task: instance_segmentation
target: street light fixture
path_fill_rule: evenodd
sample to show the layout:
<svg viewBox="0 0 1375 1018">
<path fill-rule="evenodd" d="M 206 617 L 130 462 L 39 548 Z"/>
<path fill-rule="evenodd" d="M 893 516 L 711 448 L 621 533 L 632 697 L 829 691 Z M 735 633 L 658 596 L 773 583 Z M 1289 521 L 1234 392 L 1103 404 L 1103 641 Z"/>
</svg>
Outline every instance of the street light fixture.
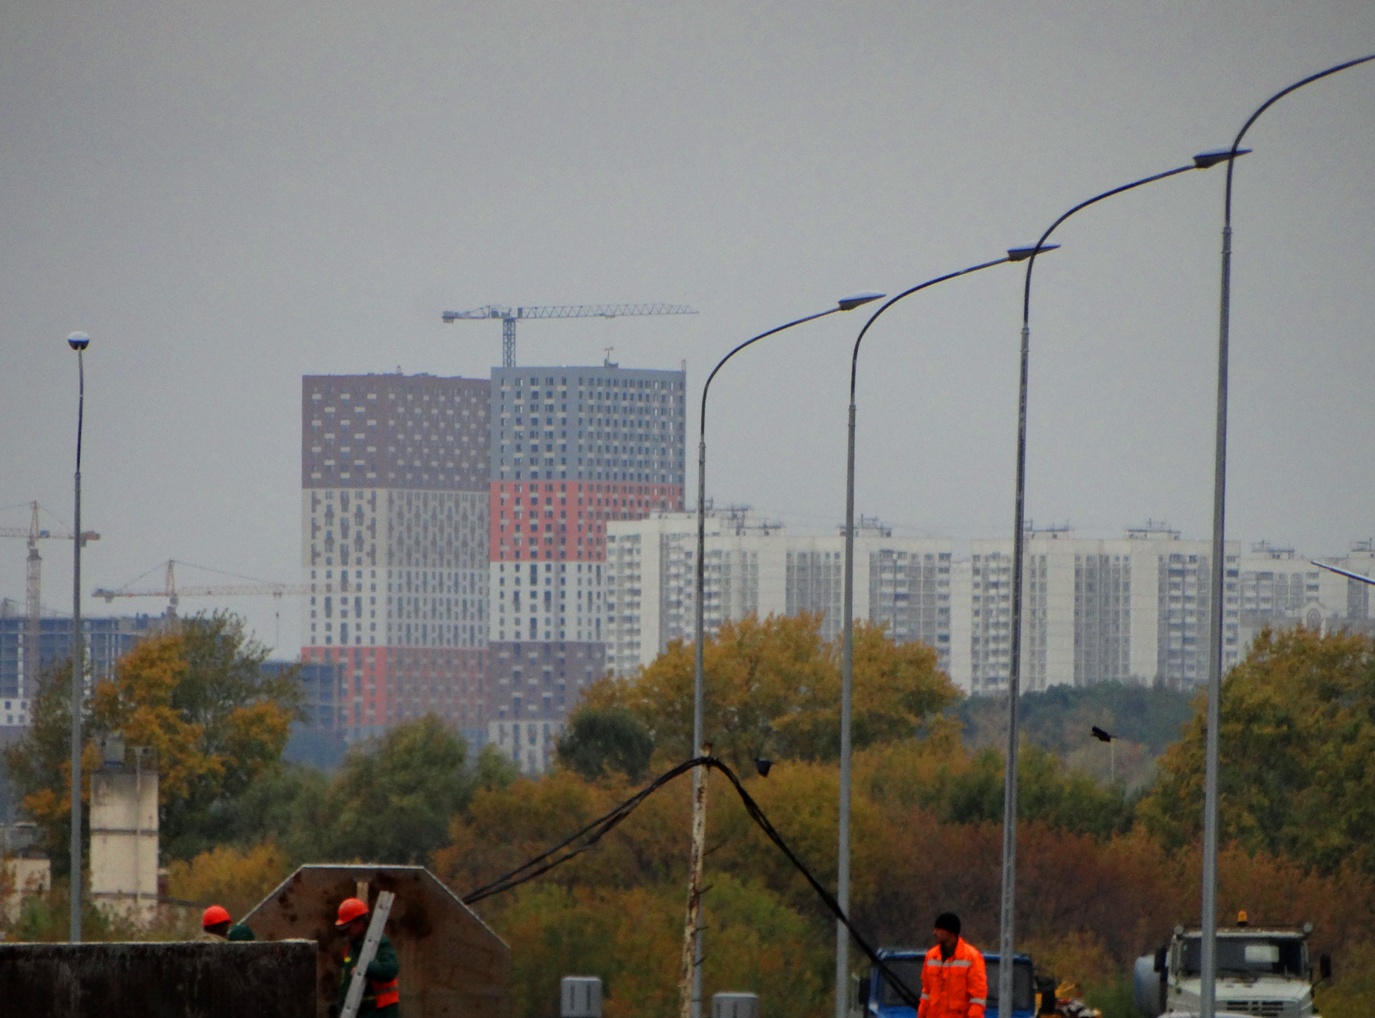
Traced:
<svg viewBox="0 0 1375 1018">
<path fill-rule="evenodd" d="M 699 424 L 697 527 L 695 581 L 693 752 L 705 754 L 704 713 L 705 706 L 704 673 L 704 585 L 706 426 L 707 397 L 714 377 L 732 357 L 750 345 L 789 328 L 841 311 L 849 311 L 886 296 L 880 293 L 867 291 L 842 298 L 832 308 L 799 318 L 761 333 L 739 344 L 719 360 L 708 376 L 702 390 Z M 693 772 L 693 842 L 691 855 L 688 912 L 683 953 L 681 1018 L 700 1018 L 700 905 L 702 882 L 702 842 L 705 832 L 706 771 L 699 765 Z"/>
<path fill-rule="evenodd" d="M 1198 154 L 1187 164 L 1142 178 L 1106 191 L 1075 205 L 1056 219 L 1044 233 L 1026 261 L 1021 342 L 1013 547 L 1010 649 L 1008 688 L 1008 735 L 1005 770 L 1002 889 L 999 954 L 1004 960 L 1013 957 L 1013 935 L 1015 896 L 1015 845 L 1017 802 L 1018 701 L 1020 695 L 1022 592 L 1025 517 L 1026 425 L 1028 396 L 1029 326 L 1032 275 L 1037 252 L 1044 249 L 1045 242 L 1063 222 L 1081 210 L 1106 199 L 1150 183 L 1196 169 L 1206 169 L 1224 162 L 1230 166 L 1233 159 L 1245 151 L 1234 147 L 1224 150 L 1212 150 Z M 1012 1000 L 1013 965 L 1005 964 L 999 970 L 999 1000 Z"/>
<path fill-rule="evenodd" d="M 1215 438 L 1215 464 L 1210 594 L 1211 602 L 1207 711 L 1206 716 L 1201 923 L 1202 948 L 1200 962 L 1201 1018 L 1213 1018 L 1215 1011 L 1217 896 L 1219 732 L 1225 598 L 1225 497 L 1230 305 L 1231 222 L 1232 210 L 1233 162 L 1229 155 L 1225 189 L 1222 247 Z M 1284 88 L 1262 103 L 1242 126 L 1231 147 L 1230 155 L 1241 154 L 1241 141 L 1257 118 L 1279 99 L 1311 83 L 1354 66 L 1375 60 L 1375 53 L 1322 70 Z"/>
<path fill-rule="evenodd" d="M 1102 742 L 1108 743 L 1110 748 L 1110 784 L 1115 784 L 1115 749 L 1114 736 L 1097 725 L 1091 727 L 1091 733 L 1094 738 Z"/>
<path fill-rule="evenodd" d="M 79 382 L 74 489 L 73 626 L 72 631 L 71 721 L 71 811 L 69 939 L 71 943 L 80 943 L 82 939 L 82 887 L 81 790 L 82 710 L 84 687 L 84 647 L 81 623 L 81 601 L 80 558 L 83 541 L 81 535 L 81 456 L 84 407 L 84 353 L 91 339 L 85 332 L 73 332 L 67 338 L 68 346 L 77 353 Z"/>
<path fill-rule="evenodd" d="M 850 873 L 851 713 L 853 664 L 853 605 L 854 499 L 857 364 L 860 346 L 869 328 L 889 308 L 906 297 L 945 281 L 998 265 L 1028 259 L 1034 252 L 1034 248 L 1013 248 L 1003 257 L 933 278 L 910 288 L 890 299 L 874 312 L 860 331 L 853 348 L 851 369 L 847 459 L 843 615 L 840 756 L 838 827 L 838 878 L 836 899 L 842 913 L 848 917 Z M 846 1018 L 848 1007 L 849 933 L 844 923 L 838 919 L 836 929 L 836 1018 Z M 1049 245 L 1041 250 L 1053 249 L 1059 245 Z"/>
</svg>

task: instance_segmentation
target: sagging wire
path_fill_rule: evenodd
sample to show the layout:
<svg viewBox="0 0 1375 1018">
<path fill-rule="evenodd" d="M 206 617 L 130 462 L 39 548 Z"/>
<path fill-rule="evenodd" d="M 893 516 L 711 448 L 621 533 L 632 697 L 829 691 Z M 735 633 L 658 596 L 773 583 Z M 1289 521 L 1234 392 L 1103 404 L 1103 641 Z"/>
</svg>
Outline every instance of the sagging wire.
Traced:
<svg viewBox="0 0 1375 1018">
<path fill-rule="evenodd" d="M 667 783 L 698 766 L 719 770 L 733 786 L 748 815 L 802 875 L 826 907 L 847 930 L 852 938 L 905 1004 L 914 1008 L 919 1006 L 918 996 L 898 977 L 851 923 L 832 894 L 822 886 L 807 867 L 792 850 L 729 766 L 716 757 L 702 756 L 685 761 L 659 776 L 633 796 L 544 852 L 511 871 L 463 896 L 463 902 L 469 905 L 511 889 L 545 873 L 585 852 L 623 820 L 648 797 Z"/>
</svg>

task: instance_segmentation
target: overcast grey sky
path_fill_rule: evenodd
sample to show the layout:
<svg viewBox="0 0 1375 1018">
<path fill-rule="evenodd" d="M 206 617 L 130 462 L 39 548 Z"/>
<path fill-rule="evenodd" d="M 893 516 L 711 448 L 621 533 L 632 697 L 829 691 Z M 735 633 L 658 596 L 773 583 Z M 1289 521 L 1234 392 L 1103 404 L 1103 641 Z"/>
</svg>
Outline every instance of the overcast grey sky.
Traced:
<svg viewBox="0 0 1375 1018">
<path fill-rule="evenodd" d="M 605 346 L 624 367 L 687 367 L 692 405 L 712 364 L 740 340 L 865 288 L 892 292 L 1033 241 L 1062 211 L 1090 196 L 1225 145 L 1271 93 L 1326 66 L 1375 51 L 1375 3 L 1349 2 L 935 3 L 270 2 L 199 4 L 153 0 L 96 5 L 17 0 L 0 7 L 0 525 L 23 526 L 35 498 L 52 528 L 71 525 L 77 367 L 65 335 L 89 331 L 82 523 L 103 535 L 83 556 L 83 587 L 120 586 L 171 557 L 257 578 L 300 580 L 300 375 L 396 371 L 485 377 L 501 355 L 497 322 L 440 324 L 440 311 L 490 304 L 683 303 L 699 316 L 523 322 L 518 331 L 519 364 L 600 363 Z M 1253 126 L 1236 180 L 1228 536 L 1332 555 L 1375 533 L 1374 63 L 1317 83 L 1281 101 Z M 1027 511 L 1032 520 L 1103 538 L 1154 518 L 1201 540 L 1210 535 L 1222 169 L 1164 180 L 1080 213 L 1056 234 L 1064 249 L 1038 263 L 1033 301 Z M 885 314 L 866 338 L 860 367 L 857 507 L 906 533 L 968 539 L 1011 535 L 1021 271 L 1001 267 L 924 292 Z M 829 531 L 843 518 L 848 361 L 862 311 L 799 327 L 744 352 L 714 382 L 708 420 L 708 491 L 719 502 L 747 502 L 800 530 Z M 44 544 L 44 606 L 71 611 L 71 545 Z M 184 600 L 182 610 L 234 607 L 269 645 L 278 639 L 272 599 Z M 25 542 L 0 540 L 0 595 L 23 602 Z M 282 653 L 299 646 L 299 609 L 288 603 L 280 615 Z M 160 612 L 161 601 L 127 600 L 114 608 Z M 187 570 L 182 583 L 231 581 Z"/>
</svg>

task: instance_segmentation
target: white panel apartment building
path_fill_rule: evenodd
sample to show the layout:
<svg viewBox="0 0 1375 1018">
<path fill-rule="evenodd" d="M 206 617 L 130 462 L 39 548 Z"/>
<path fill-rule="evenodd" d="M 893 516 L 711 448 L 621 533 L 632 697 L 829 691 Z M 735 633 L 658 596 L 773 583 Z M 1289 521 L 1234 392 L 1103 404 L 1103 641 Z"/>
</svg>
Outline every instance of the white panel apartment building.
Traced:
<svg viewBox="0 0 1375 1018">
<path fill-rule="evenodd" d="M 1026 693 L 1056 685 L 1087 685 L 1102 681 L 1166 682 L 1178 688 L 1192 688 L 1207 679 L 1211 595 L 1211 541 L 1182 541 L 1178 533 L 1152 523 L 1115 540 L 1078 539 L 1068 530 L 1029 531 L 1024 547 L 1023 622 L 1021 688 Z M 960 563 L 956 588 L 970 591 L 958 608 L 968 611 L 968 661 L 958 654 L 950 677 L 967 692 L 988 693 L 1006 690 L 1011 661 L 1012 540 L 973 540 L 970 561 Z M 1235 664 L 1239 657 L 1238 545 L 1227 544 L 1224 670 Z M 955 627 L 963 639 L 964 620 Z"/>
<path fill-rule="evenodd" d="M 844 536 L 790 536 L 780 524 L 765 521 L 744 508 L 708 511 L 705 528 L 704 628 L 714 634 L 724 622 L 755 613 L 760 616 L 822 613 L 822 635 L 830 641 L 839 635 L 843 598 Z M 692 640 L 695 618 L 696 514 L 654 513 L 647 520 L 608 522 L 606 576 L 608 665 L 616 675 L 628 676 L 650 663 L 673 639 Z M 865 520 L 856 535 L 855 616 L 886 624 L 899 640 L 922 640 L 937 648 L 940 668 L 950 669 L 952 542 L 940 539 L 893 537 L 887 529 Z"/>
</svg>

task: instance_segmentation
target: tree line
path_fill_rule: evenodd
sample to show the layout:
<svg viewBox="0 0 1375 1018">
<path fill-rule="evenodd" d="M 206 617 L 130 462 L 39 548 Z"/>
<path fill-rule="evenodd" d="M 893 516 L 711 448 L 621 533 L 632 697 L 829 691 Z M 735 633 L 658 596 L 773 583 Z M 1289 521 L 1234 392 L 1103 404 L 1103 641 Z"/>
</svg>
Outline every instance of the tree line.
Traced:
<svg viewBox="0 0 1375 1018">
<path fill-rule="evenodd" d="M 603 679 L 569 721 L 552 773 L 524 779 L 493 751 L 475 755 L 434 717 L 399 726 L 375 743 L 353 748 L 332 776 L 280 761 L 295 703 L 291 681 L 276 683 L 258 671 L 263 656 L 232 619 L 211 616 L 144 642 L 92 696 L 88 733 L 122 725 L 127 738 L 158 738 L 160 759 L 178 762 L 163 790 L 164 851 L 175 897 L 249 907 L 302 861 L 423 862 L 461 896 L 562 840 L 691 754 L 693 648 L 677 642 L 633 680 Z M 1366 637 L 1299 630 L 1263 634 L 1223 688 L 1219 916 L 1246 909 L 1253 924 L 1314 922 L 1314 950 L 1332 952 L 1337 975 L 1318 995 L 1327 1018 L 1375 1010 L 1375 916 L 1375 645 Z M 1077 766 L 1073 746 L 1025 740 L 1020 756 L 1017 943 L 1050 973 L 1077 980 L 1109 1016 L 1128 1015 L 1131 960 L 1162 942 L 1176 922 L 1197 923 L 1201 880 L 1203 704 L 1194 702 L 1179 738 L 1165 747 L 1156 727 L 1132 713 L 1145 695 L 1125 690 L 1117 707 L 1142 756 L 1164 752 L 1138 787 Z M 1003 762 L 997 747 L 972 737 L 966 705 L 923 645 L 894 645 L 878 627 L 859 626 L 855 638 L 851 920 L 875 946 L 924 946 L 937 911 L 957 910 L 973 943 L 993 948 L 998 934 Z M 547 1015 L 563 974 L 602 975 L 607 1018 L 673 1010 L 685 898 L 689 790 L 686 777 L 651 796 L 612 833 L 565 865 L 475 907 L 512 948 L 512 1015 Z M 714 753 L 734 770 L 792 849 L 825 887 L 835 885 L 839 648 L 821 638 L 818 618 L 744 618 L 726 626 L 706 645 L 707 727 Z M 705 990 L 758 992 L 769 1009 L 822 1018 L 830 1009 L 835 924 L 799 873 L 757 830 L 727 783 L 717 778 L 709 792 Z M 54 675 L 50 703 L 40 696 L 31 735 L 7 755 L 12 779 L 56 850 L 64 837 L 65 690 Z"/>
</svg>

